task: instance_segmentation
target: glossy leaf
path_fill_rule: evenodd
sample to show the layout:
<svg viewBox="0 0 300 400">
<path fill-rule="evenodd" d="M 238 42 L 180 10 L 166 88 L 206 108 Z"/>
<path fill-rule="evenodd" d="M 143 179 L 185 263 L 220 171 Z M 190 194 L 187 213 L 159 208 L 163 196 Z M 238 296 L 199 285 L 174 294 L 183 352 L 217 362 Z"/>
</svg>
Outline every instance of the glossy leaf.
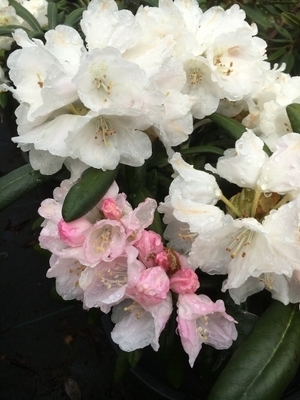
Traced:
<svg viewBox="0 0 300 400">
<path fill-rule="evenodd" d="M 43 175 L 38 171 L 33 170 L 31 166 L 27 164 L 15 170 L 0 178 L 0 211 L 4 209 L 24 195 L 28 193 L 33 189 L 52 177 L 48 175 Z"/>
<path fill-rule="evenodd" d="M 296 103 L 292 104 L 291 104 L 286 107 L 287 114 L 289 118 L 292 129 L 293 133 L 294 132 L 300 133 L 300 104 Z"/>
<path fill-rule="evenodd" d="M 66 222 L 70 222 L 83 216 L 94 207 L 105 194 L 115 179 L 116 178 L 118 169 L 105 171 L 92 168 L 90 168 L 85 171 L 80 179 L 69 191 L 64 201 L 62 209 L 62 216 Z"/>
<path fill-rule="evenodd" d="M 244 126 L 240 123 L 232 118 L 229 117 L 218 113 L 214 113 L 209 116 L 209 117 L 212 121 L 224 129 L 233 139 L 238 140 L 246 130 L 246 127 Z M 263 148 L 265 152 L 269 155 L 272 153 L 265 143 Z"/>
<path fill-rule="evenodd" d="M 209 395 L 208 400 L 278 400 L 295 374 L 300 362 L 300 314 L 298 305 L 294 305 L 284 306 L 281 302 L 274 301 L 256 323 L 253 329 L 241 345 L 233 355 L 219 377 Z"/>
</svg>

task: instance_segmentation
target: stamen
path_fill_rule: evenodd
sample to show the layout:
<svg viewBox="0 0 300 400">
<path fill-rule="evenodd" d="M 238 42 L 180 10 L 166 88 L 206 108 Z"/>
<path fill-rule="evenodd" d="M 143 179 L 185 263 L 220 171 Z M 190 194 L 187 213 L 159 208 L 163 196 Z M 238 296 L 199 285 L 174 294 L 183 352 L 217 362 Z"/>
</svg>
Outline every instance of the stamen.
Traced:
<svg viewBox="0 0 300 400">
<path fill-rule="evenodd" d="M 208 340 L 209 333 L 207 328 L 206 328 L 208 324 L 209 318 L 207 315 L 205 315 L 198 318 L 197 317 L 196 324 L 196 330 L 198 335 L 200 336 L 201 340 L 206 341 Z"/>
<path fill-rule="evenodd" d="M 202 80 L 202 76 L 201 71 L 199 68 L 195 68 L 190 72 L 188 76 L 190 80 L 190 84 L 192 85 L 201 84 Z"/>
<path fill-rule="evenodd" d="M 117 264 L 112 268 L 110 268 L 106 271 L 102 271 L 100 273 L 99 271 L 97 275 L 103 285 L 108 289 L 115 288 L 115 287 L 119 288 L 122 287 L 127 284 L 128 278 L 127 272 L 127 268 L 123 266 Z"/>
<path fill-rule="evenodd" d="M 110 145 L 107 139 L 108 136 L 111 136 L 116 133 L 116 132 L 109 120 L 103 117 L 99 117 L 97 120 L 97 125 L 96 127 L 97 129 L 95 133 L 95 139 L 97 139 L 98 135 L 102 136 L 102 142 L 107 146 L 109 146 Z"/>
<path fill-rule="evenodd" d="M 126 307 L 124 307 L 124 311 L 127 311 L 133 313 L 137 319 L 141 319 L 145 313 L 146 312 L 145 309 L 142 308 L 141 305 L 135 302 L 133 302 L 130 306 Z"/>
<path fill-rule="evenodd" d="M 232 241 L 226 249 L 226 251 L 231 252 L 230 256 L 233 260 L 240 252 L 241 257 L 245 257 L 247 253 L 246 252 L 246 247 L 249 246 L 254 235 L 254 232 L 245 228 L 241 228 L 236 236 L 231 236 Z"/>
<path fill-rule="evenodd" d="M 112 230 L 111 227 L 107 226 L 104 226 L 100 231 L 98 230 L 95 235 L 93 239 L 94 239 L 93 242 L 95 248 L 97 252 L 101 253 L 101 252 L 105 251 L 111 239 L 112 234 Z"/>
<path fill-rule="evenodd" d="M 275 280 L 272 273 L 265 273 L 260 276 L 259 280 L 264 283 L 266 289 L 267 288 L 269 290 L 273 290 L 274 286 L 273 285 L 275 281 Z"/>
</svg>

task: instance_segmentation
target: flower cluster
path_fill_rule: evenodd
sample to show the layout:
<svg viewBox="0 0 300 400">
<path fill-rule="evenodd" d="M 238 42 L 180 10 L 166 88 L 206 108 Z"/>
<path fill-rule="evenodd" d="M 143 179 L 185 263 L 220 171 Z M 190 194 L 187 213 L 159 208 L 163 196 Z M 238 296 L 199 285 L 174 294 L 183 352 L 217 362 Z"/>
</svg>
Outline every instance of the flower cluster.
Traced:
<svg viewBox="0 0 300 400">
<path fill-rule="evenodd" d="M 52 174 L 58 171 L 67 158 L 78 159 L 87 165 L 105 170 L 114 168 L 120 163 L 132 166 L 140 166 L 152 154 L 151 141 L 158 137 L 168 149 L 186 141 L 193 130 L 193 118 L 202 118 L 216 111 L 221 103 L 242 102 L 258 91 L 269 65 L 265 60 L 266 42 L 255 36 L 258 28 L 245 22 L 245 13 L 236 5 L 225 11 L 220 7 L 214 7 L 205 12 L 201 11 L 196 0 L 161 0 L 158 7 L 141 6 L 135 15 L 127 10 L 119 10 L 114 0 L 91 0 L 80 23 L 85 42 L 76 29 L 61 24 L 45 33 L 45 43 L 38 39 L 31 40 L 23 30 L 16 29 L 13 37 L 20 48 L 13 52 L 8 59 L 9 76 L 14 86 L 5 85 L 6 90 L 10 90 L 20 104 L 16 112 L 19 136 L 13 139 L 25 151 L 30 151 L 30 161 L 34 169 L 38 169 L 44 174 Z"/>
<path fill-rule="evenodd" d="M 64 180 L 60 187 L 55 189 L 53 199 L 46 199 L 42 203 L 38 213 L 45 218 L 39 240 L 41 247 L 51 251 L 50 268 L 47 273 L 47 277 L 55 277 L 57 291 L 65 300 L 80 299 L 86 309 L 96 307 L 107 313 L 112 309 L 112 320 L 115 324 L 111 337 L 124 351 L 132 351 L 150 344 L 156 352 L 159 347 L 159 337 L 173 311 L 172 293 L 177 296 L 178 328 L 183 347 L 189 356 L 189 363 L 193 365 L 203 343 L 211 345 L 218 349 L 229 348 L 237 336 L 234 319 L 226 313 L 223 301 L 214 302 L 204 294 L 194 294 L 199 287 L 198 277 L 185 258 L 172 249 L 164 247 L 161 237 L 157 233 L 146 229 L 152 222 L 156 204 L 155 200 L 148 198 L 133 210 L 124 193 L 118 193 L 118 185 L 114 183 L 106 194 L 90 212 L 81 218 L 69 223 L 65 222 L 61 215 L 62 203 L 72 184 L 70 180 Z"/>
<path fill-rule="evenodd" d="M 175 153 L 170 161 L 177 174 L 170 187 L 170 193 L 159 207 L 160 212 L 165 212 L 165 222 L 171 226 L 165 231 L 174 247 L 189 254 L 189 261 L 195 268 L 199 267 L 206 273 L 229 275 L 223 284 L 223 291 L 228 289 L 233 300 L 238 304 L 245 301 L 248 296 L 266 288 L 274 298 L 285 304 L 300 302 L 300 248 L 299 244 L 300 208 L 299 152 L 300 146 L 300 135 L 293 132 L 282 136 L 276 143 L 276 150 L 269 158 L 263 149 L 263 141 L 248 129 L 236 143 L 235 149 L 228 149 L 219 159 L 215 168 L 208 164 L 204 168 L 237 185 L 241 190 L 229 200 L 224 196 L 213 175 L 203 171 L 196 170 L 184 161 L 179 153 Z M 227 207 L 227 213 L 216 205 L 220 199 Z M 174 230 L 174 220 L 178 228 Z M 182 229 L 189 229 L 186 233 Z"/>
</svg>

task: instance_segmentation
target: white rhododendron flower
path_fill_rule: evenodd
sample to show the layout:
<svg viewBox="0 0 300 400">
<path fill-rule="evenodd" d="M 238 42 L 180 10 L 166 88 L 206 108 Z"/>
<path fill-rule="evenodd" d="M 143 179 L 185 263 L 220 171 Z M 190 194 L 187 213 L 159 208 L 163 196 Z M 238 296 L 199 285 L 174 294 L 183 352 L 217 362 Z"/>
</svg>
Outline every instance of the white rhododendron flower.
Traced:
<svg viewBox="0 0 300 400">
<path fill-rule="evenodd" d="M 174 223 L 169 213 L 172 209 L 174 219 L 187 224 L 190 231 L 187 236 L 192 242 L 188 259 L 194 268 L 200 267 L 203 271 L 212 274 L 229 275 L 223 284 L 223 290 L 229 290 L 236 304 L 245 301 L 248 296 L 265 288 L 271 292 L 272 296 L 286 304 L 300 301 L 299 281 L 297 277 L 300 272 L 300 249 L 298 241 L 298 232 L 300 227 L 299 212 L 300 199 L 299 195 L 300 183 L 298 178 L 299 164 L 299 134 L 291 133 L 282 136 L 277 143 L 277 149 L 270 157 L 263 151 L 263 141 L 248 129 L 236 143 L 235 149 L 229 149 L 219 159 L 215 169 L 207 163 L 206 168 L 242 188 L 242 192 L 238 193 L 228 201 L 223 195 L 214 180 L 213 176 L 197 170 L 183 161 L 176 153 L 170 161 L 177 174 L 171 185 L 169 194 L 159 208 L 159 212 L 167 212 L 165 223 Z M 229 214 L 225 214 L 216 204 L 217 200 L 225 202 Z M 284 282 L 285 289 L 280 290 L 279 282 Z M 184 236 L 180 230 L 177 235 Z"/>
</svg>

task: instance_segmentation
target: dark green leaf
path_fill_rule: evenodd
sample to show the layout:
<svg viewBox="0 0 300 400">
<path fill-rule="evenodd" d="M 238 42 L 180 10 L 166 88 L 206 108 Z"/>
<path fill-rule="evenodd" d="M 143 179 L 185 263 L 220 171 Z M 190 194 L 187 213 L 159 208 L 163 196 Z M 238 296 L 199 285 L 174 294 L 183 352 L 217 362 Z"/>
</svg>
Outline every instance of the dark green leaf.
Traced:
<svg viewBox="0 0 300 400">
<path fill-rule="evenodd" d="M 300 29 L 300 20 L 295 14 L 288 12 L 283 12 L 281 15 L 283 22 L 290 26 Z"/>
<path fill-rule="evenodd" d="M 16 29 L 20 29 L 21 27 L 18 25 L 7 25 L 5 26 L 0 26 L 0 36 L 11 36 L 11 35 Z M 29 30 L 25 28 L 22 27 L 22 29 L 29 33 Z"/>
<path fill-rule="evenodd" d="M 54 29 L 58 24 L 58 11 L 57 6 L 54 2 L 50 1 L 49 0 L 47 10 L 48 24 L 48 28 L 50 29 Z"/>
<path fill-rule="evenodd" d="M 36 18 L 24 7 L 16 1 L 14 0 L 8 0 L 10 5 L 14 8 L 17 14 L 18 15 L 22 18 L 31 26 L 33 30 L 40 32 L 43 32 L 43 30 L 40 25 Z"/>
<path fill-rule="evenodd" d="M 98 203 L 105 194 L 117 176 L 118 169 L 105 171 L 92 168 L 90 168 L 85 171 L 80 179 L 69 191 L 64 201 L 62 209 L 62 216 L 66 222 L 70 222 L 79 218 L 86 214 L 89 211 Z"/>
<path fill-rule="evenodd" d="M 224 129 L 233 139 L 238 140 L 246 130 L 245 126 L 244 126 L 240 123 L 232 118 L 229 117 L 218 113 L 214 113 L 209 116 L 209 117 L 212 121 Z M 272 153 L 265 143 L 263 150 L 269 155 Z"/>
<path fill-rule="evenodd" d="M 222 372 L 219 378 L 216 382 L 207 400 L 278 400 L 295 374 L 300 362 L 300 314 L 298 305 L 292 305 L 286 306 L 276 301 L 271 305 L 259 319 L 250 333 L 242 344 L 235 352 Z"/>
<path fill-rule="evenodd" d="M 272 52 L 268 57 L 268 61 L 270 62 L 275 60 L 280 57 L 284 54 L 285 54 L 286 50 L 284 46 L 282 46 L 282 47 Z"/>
<path fill-rule="evenodd" d="M 68 25 L 72 27 L 76 27 L 74 26 L 81 20 L 82 16 L 82 14 L 85 10 L 85 8 L 78 8 L 70 13 L 67 17 L 64 22 L 65 25 Z"/>
<path fill-rule="evenodd" d="M 117 358 L 114 371 L 114 380 L 115 382 L 119 382 L 123 379 L 125 375 L 128 371 L 130 367 L 129 361 L 128 360 L 127 353 L 123 351 L 120 351 Z"/>
<path fill-rule="evenodd" d="M 247 17 L 249 17 L 252 21 L 261 26 L 264 28 L 268 27 L 269 28 L 273 27 L 272 26 L 272 24 L 270 20 L 265 14 L 262 10 L 256 9 L 252 7 L 244 5 L 241 5 L 241 9 L 242 7 L 246 13 Z"/>
<path fill-rule="evenodd" d="M 300 133 L 300 104 L 296 103 L 295 103 L 287 106 L 286 109 L 293 132 L 295 132 Z"/>
<path fill-rule="evenodd" d="M 126 353 L 127 354 L 127 358 L 130 365 L 130 366 L 134 368 L 138 363 L 143 353 L 143 350 L 141 349 L 136 349 L 136 350 Z"/>
<path fill-rule="evenodd" d="M 24 195 L 28 193 L 33 189 L 52 177 L 48 175 L 43 175 L 38 171 L 33 170 L 31 166 L 28 164 L 19 168 L 0 178 L 0 211 L 4 209 Z"/>
<path fill-rule="evenodd" d="M 201 146 L 197 146 L 189 148 L 184 149 L 179 152 L 183 155 L 194 154 L 213 153 L 211 154 L 223 155 L 224 151 L 224 150 L 219 148 L 215 146 L 208 145 L 205 145 Z"/>
</svg>

